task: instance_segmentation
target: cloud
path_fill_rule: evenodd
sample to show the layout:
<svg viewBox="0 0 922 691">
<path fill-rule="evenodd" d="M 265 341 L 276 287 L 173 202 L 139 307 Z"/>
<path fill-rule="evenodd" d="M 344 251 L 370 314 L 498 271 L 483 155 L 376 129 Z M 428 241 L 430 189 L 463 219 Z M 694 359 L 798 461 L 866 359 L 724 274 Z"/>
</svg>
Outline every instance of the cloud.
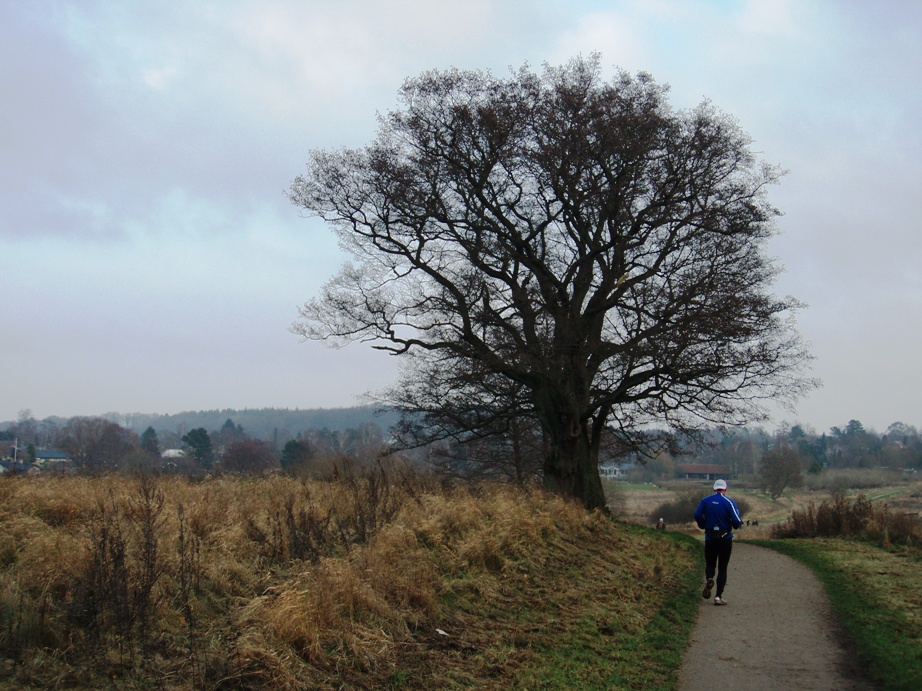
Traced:
<svg viewBox="0 0 922 691">
<path fill-rule="evenodd" d="M 749 1 L 619 0 L 612 1 L 434 0 L 307 2 L 293 0 L 173 2 L 0 2 L 0 128 L 0 289 L 5 298 L 0 379 L 14 393 L 0 419 L 28 406 L 38 414 L 86 414 L 114 409 L 170 411 L 200 407 L 347 404 L 394 368 L 362 347 L 329 352 L 320 344 L 300 344 L 287 330 L 299 305 L 335 273 L 342 259 L 333 234 L 315 219 L 302 219 L 283 194 L 312 149 L 364 145 L 374 137 L 377 113 L 393 108 L 402 81 L 431 68 L 489 69 L 500 75 L 527 62 L 536 68 L 600 50 L 604 69 L 649 70 L 658 81 L 670 83 L 675 107 L 692 107 L 704 98 L 737 117 L 762 157 L 791 171 L 770 197 L 785 213 L 769 249 L 787 268 L 777 286 L 812 305 L 801 316 L 803 334 L 815 344 L 826 389 L 805 400 L 802 415 L 820 428 L 856 418 L 879 427 L 910 416 L 922 367 L 911 348 L 922 335 L 915 197 L 922 166 L 918 120 L 922 99 L 915 70 L 922 57 L 922 5 L 888 0 Z"/>
</svg>

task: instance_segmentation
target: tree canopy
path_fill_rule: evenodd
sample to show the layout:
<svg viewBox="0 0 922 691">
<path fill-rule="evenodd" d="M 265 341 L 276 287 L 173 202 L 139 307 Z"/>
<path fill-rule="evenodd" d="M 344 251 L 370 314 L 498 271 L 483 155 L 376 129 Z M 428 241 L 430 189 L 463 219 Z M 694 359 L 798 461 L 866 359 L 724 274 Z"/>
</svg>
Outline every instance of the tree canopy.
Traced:
<svg viewBox="0 0 922 691">
<path fill-rule="evenodd" d="M 792 323 L 798 301 L 773 296 L 769 289 L 778 269 L 763 251 L 778 212 L 767 201 L 765 188 L 779 180 L 780 170 L 758 161 L 738 123 L 706 102 L 689 112 L 676 112 L 667 104 L 667 90 L 648 75 L 619 73 L 610 83 L 603 80 L 597 57 L 534 73 L 526 66 L 502 79 L 489 73 L 455 70 L 428 72 L 403 84 L 399 108 L 381 117 L 378 137 L 364 149 L 312 152 L 305 172 L 290 186 L 293 203 L 329 222 L 353 257 L 316 297 L 305 303 L 292 330 L 306 338 L 369 341 L 377 348 L 410 358 L 414 372 L 463 370 L 479 406 L 488 411 L 493 390 L 516 390 L 528 415 L 536 419 L 546 440 L 542 468 L 545 485 L 594 509 L 605 505 L 596 461 L 605 429 L 631 440 L 648 424 L 683 432 L 704 424 L 740 424 L 764 417 L 764 400 L 792 401 L 812 384 L 800 371 L 809 358 Z M 450 374 L 430 381 L 454 382 Z"/>
</svg>

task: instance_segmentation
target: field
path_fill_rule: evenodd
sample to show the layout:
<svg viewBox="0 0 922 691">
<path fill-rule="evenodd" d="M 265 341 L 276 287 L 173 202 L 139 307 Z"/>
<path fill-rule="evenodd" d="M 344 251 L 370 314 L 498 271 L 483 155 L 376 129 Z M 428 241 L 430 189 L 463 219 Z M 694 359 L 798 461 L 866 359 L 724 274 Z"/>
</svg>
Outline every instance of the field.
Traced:
<svg viewBox="0 0 922 691">
<path fill-rule="evenodd" d="M 609 487 L 618 522 L 540 491 L 501 486 L 450 486 L 395 466 L 340 474 L 328 482 L 286 477 L 217 477 L 200 480 L 146 476 L 0 477 L 0 680 L 0 688 L 296 689 L 301 688 L 673 688 L 700 598 L 701 551 L 693 524 L 674 522 L 668 531 L 653 531 L 651 518 L 663 503 L 709 493 L 708 482 Z M 730 492 L 749 506 L 746 516 L 760 522 L 741 531 L 741 538 L 765 537 L 793 511 L 830 496 L 830 487 L 804 488 L 773 502 L 756 490 L 734 482 Z M 888 593 L 884 608 L 919 605 L 907 595 L 906 565 L 918 570 L 915 557 L 892 560 L 892 575 L 874 572 L 876 545 L 861 554 L 878 591 Z M 868 480 L 852 478 L 877 500 L 916 511 L 922 501 L 921 483 Z"/>
<path fill-rule="evenodd" d="M 502 486 L 451 487 L 392 468 L 322 482 L 277 476 L 255 479 L 224 477 L 196 481 L 145 476 L 0 478 L 0 680 L 0 688 L 300 689 L 305 688 L 673 688 L 694 615 L 701 552 L 693 539 L 618 522 L 542 492 Z"/>
</svg>

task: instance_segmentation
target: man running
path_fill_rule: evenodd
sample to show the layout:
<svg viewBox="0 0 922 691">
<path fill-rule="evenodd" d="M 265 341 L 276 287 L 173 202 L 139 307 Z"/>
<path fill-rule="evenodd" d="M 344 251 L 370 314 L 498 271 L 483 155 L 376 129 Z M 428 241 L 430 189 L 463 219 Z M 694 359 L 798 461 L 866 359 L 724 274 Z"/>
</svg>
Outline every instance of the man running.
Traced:
<svg viewBox="0 0 922 691">
<path fill-rule="evenodd" d="M 742 520 L 736 503 L 726 495 L 727 485 L 726 480 L 718 479 L 713 485 L 714 493 L 701 500 L 694 514 L 698 527 L 705 530 L 705 551 L 706 567 L 705 576 L 706 582 L 701 595 L 705 599 L 710 598 L 715 582 L 714 578 L 716 573 L 716 590 L 714 604 L 719 606 L 728 604 L 722 598 L 727 578 L 727 569 L 732 550 L 733 529 L 742 527 Z"/>
</svg>

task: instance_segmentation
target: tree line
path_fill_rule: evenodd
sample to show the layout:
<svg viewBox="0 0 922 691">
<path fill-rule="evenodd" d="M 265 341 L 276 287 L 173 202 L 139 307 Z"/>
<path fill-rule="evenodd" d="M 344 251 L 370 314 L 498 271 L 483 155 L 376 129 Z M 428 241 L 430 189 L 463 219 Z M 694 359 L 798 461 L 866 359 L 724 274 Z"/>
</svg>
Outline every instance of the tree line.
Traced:
<svg viewBox="0 0 922 691">
<path fill-rule="evenodd" d="M 192 473 L 201 472 L 259 473 L 272 471 L 311 472 L 338 458 L 365 464 L 394 451 L 416 466 L 459 479 L 495 479 L 522 484 L 541 482 L 544 439 L 541 428 L 527 419 L 513 421 L 504 429 L 479 438 L 447 438 L 411 446 L 399 440 L 407 434 L 407 418 L 386 429 L 366 417 L 364 422 L 344 429 L 308 428 L 286 436 L 253 434 L 229 417 L 216 429 L 158 430 L 149 425 L 141 434 L 101 417 L 73 417 L 60 424 L 50 419 L 36 421 L 27 410 L 21 412 L 18 421 L 0 433 L 0 455 L 11 458 L 13 442 L 19 443 L 19 460 L 26 461 L 41 448 L 64 449 L 78 468 L 91 473 L 145 467 Z M 832 469 L 859 468 L 922 469 L 922 436 L 916 427 L 897 421 L 881 433 L 866 429 L 859 420 L 819 433 L 804 425 L 785 423 L 771 434 L 762 428 L 706 431 L 692 441 L 650 447 L 651 454 L 638 453 L 636 446 L 622 446 L 616 434 L 604 437 L 599 463 L 635 463 L 634 475 L 650 481 L 676 477 L 680 463 L 714 464 L 726 467 L 732 477 L 752 477 L 774 496 L 801 482 L 804 474 Z M 655 430 L 649 432 L 651 440 L 663 436 Z"/>
<path fill-rule="evenodd" d="M 149 425 L 141 434 L 104 417 L 76 416 L 59 423 L 53 419 L 36 421 L 28 410 L 23 410 L 16 422 L 0 433 L 0 458 L 15 458 L 23 464 L 35 461 L 40 449 L 55 449 L 65 451 L 73 467 L 82 471 L 96 473 L 144 468 L 189 473 L 210 472 L 260 473 L 276 470 L 296 471 L 308 469 L 330 459 L 370 460 L 383 452 L 385 440 L 382 428 L 366 416 L 358 415 L 356 419 L 365 421 L 346 429 L 311 428 L 281 437 L 276 429 L 266 438 L 252 433 L 228 417 L 218 429 L 195 428 L 184 430 L 156 429 Z"/>
</svg>

